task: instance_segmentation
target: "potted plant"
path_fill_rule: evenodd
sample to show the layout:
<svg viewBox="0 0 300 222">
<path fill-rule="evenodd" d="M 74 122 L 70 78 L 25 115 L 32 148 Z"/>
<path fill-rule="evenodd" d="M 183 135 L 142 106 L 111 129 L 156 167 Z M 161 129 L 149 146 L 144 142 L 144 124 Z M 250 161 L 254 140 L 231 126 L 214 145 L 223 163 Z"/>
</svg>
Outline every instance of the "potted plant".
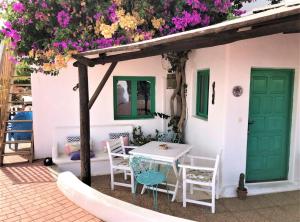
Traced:
<svg viewBox="0 0 300 222">
<path fill-rule="evenodd" d="M 245 200 L 247 196 L 247 188 L 245 186 L 245 174 L 243 173 L 241 173 L 239 177 L 239 184 L 237 190 L 237 195 L 239 199 Z"/>
</svg>

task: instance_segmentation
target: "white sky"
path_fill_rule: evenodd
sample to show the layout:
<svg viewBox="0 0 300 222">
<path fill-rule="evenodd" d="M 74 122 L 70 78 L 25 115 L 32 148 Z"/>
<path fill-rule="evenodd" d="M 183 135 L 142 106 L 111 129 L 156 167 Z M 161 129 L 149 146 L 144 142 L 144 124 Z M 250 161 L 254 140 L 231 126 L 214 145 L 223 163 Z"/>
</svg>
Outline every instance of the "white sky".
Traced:
<svg viewBox="0 0 300 222">
<path fill-rule="evenodd" d="M 243 9 L 245 9 L 247 11 L 251 11 L 253 9 L 265 6 L 271 3 L 269 2 L 271 1 L 263 0 L 256 0 L 250 3 L 245 3 Z"/>
</svg>

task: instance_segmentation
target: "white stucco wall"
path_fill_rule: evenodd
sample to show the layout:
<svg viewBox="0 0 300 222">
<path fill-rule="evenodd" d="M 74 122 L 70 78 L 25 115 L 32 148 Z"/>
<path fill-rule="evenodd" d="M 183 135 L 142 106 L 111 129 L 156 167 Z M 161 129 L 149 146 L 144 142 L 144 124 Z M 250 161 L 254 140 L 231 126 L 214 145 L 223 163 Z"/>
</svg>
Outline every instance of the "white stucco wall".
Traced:
<svg viewBox="0 0 300 222">
<path fill-rule="evenodd" d="M 299 48 L 300 40 L 299 35 L 276 35 L 272 36 L 266 37 L 251 40 L 238 42 L 229 46 L 229 71 L 228 75 L 229 79 L 226 95 L 227 95 L 227 107 L 226 114 L 225 143 L 224 161 L 223 176 L 223 186 L 229 186 L 237 183 L 239 174 L 246 171 L 247 132 L 248 122 L 249 97 L 250 87 L 250 73 L 252 67 L 263 68 L 280 68 L 295 69 L 294 92 L 291 138 L 289 176 L 287 177 L 291 180 L 300 180 L 293 175 L 298 169 L 294 167 L 295 155 L 296 149 L 300 149 L 299 144 L 295 144 L 296 132 L 296 126 L 299 125 L 299 109 L 298 111 L 300 93 L 299 88 Z M 238 98 L 232 96 L 231 90 L 236 85 L 241 85 L 244 89 L 244 93 L 242 97 Z"/>
<path fill-rule="evenodd" d="M 79 94 L 78 89 L 75 93 L 72 89 L 78 82 L 78 73 L 76 68 L 70 63 L 67 68 L 63 69 L 59 75 L 55 77 L 38 74 L 34 74 L 32 78 L 33 99 L 34 113 L 33 118 L 35 145 L 35 158 L 43 158 L 47 156 L 51 156 L 51 148 L 53 139 L 54 131 L 57 127 L 74 126 L 79 126 Z M 162 120 L 158 118 L 154 119 L 140 120 L 118 120 L 114 121 L 113 102 L 113 78 L 111 76 L 100 95 L 96 101 L 90 112 L 90 117 L 91 125 L 121 125 L 132 124 L 138 126 L 140 125 L 146 133 L 154 133 L 155 129 L 162 130 L 163 126 Z M 165 80 L 164 76 L 166 72 L 162 67 L 161 62 L 161 56 L 144 59 L 131 61 L 127 62 L 120 62 L 117 66 L 112 75 L 119 76 L 156 76 L 156 110 L 164 113 L 165 101 L 164 103 L 165 93 Z M 89 69 L 89 76 L 90 98 L 109 67 L 108 65 L 100 65 Z"/>
<path fill-rule="evenodd" d="M 193 144 L 194 148 L 202 155 L 215 155 L 221 147 L 224 147 L 224 141 L 223 137 L 224 133 L 225 107 L 225 97 L 224 92 L 226 88 L 227 77 L 224 69 L 226 66 L 227 61 L 226 54 L 226 46 L 218 46 L 220 47 L 215 47 L 198 50 L 193 51 L 190 55 L 190 58 L 188 62 L 186 71 L 188 88 L 187 100 L 188 108 L 188 115 L 186 127 L 186 142 Z M 197 70 L 203 70 L 206 69 L 210 69 L 209 105 L 209 113 L 208 120 L 204 120 L 195 115 L 196 109 L 196 98 Z M 216 83 L 215 105 L 212 105 L 212 83 Z"/>
<path fill-rule="evenodd" d="M 299 156 L 300 150 L 299 136 L 300 100 L 299 64 L 300 58 L 300 35 L 295 34 L 291 35 L 276 35 L 237 42 L 232 44 L 210 48 L 195 50 L 191 55 L 187 68 L 188 96 L 188 117 L 186 131 L 186 136 L 187 142 L 193 144 L 195 148 L 201 154 L 215 155 L 220 148 L 223 148 L 222 175 L 222 185 L 225 196 L 232 196 L 238 180 L 239 174 L 246 171 L 246 166 L 247 134 L 249 101 L 250 75 L 252 67 L 263 68 L 280 68 L 295 69 L 294 91 L 290 155 L 289 180 L 295 182 L 300 180 L 300 160 Z M 210 77 L 209 110 L 208 120 L 204 120 L 194 116 L 195 112 L 196 96 L 196 74 L 197 70 L 210 68 Z M 232 95 L 232 88 L 237 85 L 242 86 L 244 91 L 243 95 L 237 98 Z M 214 80 L 216 83 L 216 100 L 215 106 L 211 104 L 212 89 L 211 85 Z"/>
</svg>

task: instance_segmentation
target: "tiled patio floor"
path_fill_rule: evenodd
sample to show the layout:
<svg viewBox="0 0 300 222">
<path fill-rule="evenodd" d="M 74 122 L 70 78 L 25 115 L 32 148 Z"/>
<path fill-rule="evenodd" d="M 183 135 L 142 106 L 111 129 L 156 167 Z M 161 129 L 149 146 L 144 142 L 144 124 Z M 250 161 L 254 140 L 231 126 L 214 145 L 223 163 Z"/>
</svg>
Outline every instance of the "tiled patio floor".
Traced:
<svg viewBox="0 0 300 222">
<path fill-rule="evenodd" d="M 166 194 L 160 193 L 158 195 L 158 204 L 159 212 L 202 222 L 296 222 L 300 221 L 300 191 L 292 191 L 290 192 L 278 193 L 248 197 L 246 201 L 235 198 L 226 198 L 217 200 L 216 210 L 216 214 L 210 214 L 210 208 L 198 205 L 191 204 L 187 204 L 187 208 L 183 208 L 181 202 L 169 202 Z M 117 187 L 114 192 L 110 190 L 110 176 L 99 176 L 93 178 L 93 182 L 92 186 L 104 193 L 114 197 L 146 208 L 153 209 L 152 195 L 143 194 L 145 195 L 136 194 L 135 196 L 131 195 L 129 188 Z M 118 178 L 120 181 L 123 176 L 119 174 Z"/>
<path fill-rule="evenodd" d="M 91 215 L 68 200 L 58 189 L 55 182 L 56 180 L 55 174 L 39 162 L 32 164 L 24 163 L 10 164 L 16 160 L 7 158 L 5 163 L 10 163 L 0 169 L 0 222 L 21 221 L 101 221 Z M 247 201 L 242 201 L 235 198 L 225 199 L 221 199 L 217 201 L 217 214 L 211 214 L 208 208 L 192 204 L 188 204 L 187 208 L 182 208 L 181 203 L 176 202 L 172 203 L 168 202 L 166 195 L 159 193 L 159 211 L 168 214 L 203 222 L 289 222 L 295 222 L 300 221 L 300 191 L 288 192 L 248 197 Z M 134 198 L 128 188 L 117 188 L 113 193 L 110 189 L 109 184 L 109 176 L 93 177 L 93 186 L 102 192 L 122 200 L 147 208 L 152 209 L 152 196 L 137 194 Z"/>
<path fill-rule="evenodd" d="M 26 221 L 30 222 L 35 221 L 80 221 L 85 222 L 90 221 L 101 221 L 78 207 L 68 200 L 58 189 L 56 185 L 56 178 L 54 174 L 41 164 L 41 162 L 37 162 L 33 164 L 24 163 L 14 164 L 8 164 L 4 167 L 0 168 L 0 222 L 22 221 Z M 13 162 L 17 159 L 5 158 L 5 162 L 9 163 Z M 22 160 L 21 156 L 18 160 Z"/>
</svg>

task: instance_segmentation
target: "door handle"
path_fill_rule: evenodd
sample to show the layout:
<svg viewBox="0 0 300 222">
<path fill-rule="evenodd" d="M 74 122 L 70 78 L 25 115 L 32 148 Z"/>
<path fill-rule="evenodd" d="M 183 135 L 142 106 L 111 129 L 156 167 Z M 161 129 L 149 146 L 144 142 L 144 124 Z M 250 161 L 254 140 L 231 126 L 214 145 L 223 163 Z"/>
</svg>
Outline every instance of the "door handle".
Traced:
<svg viewBox="0 0 300 222">
<path fill-rule="evenodd" d="M 248 121 L 248 136 L 250 132 L 250 125 L 254 124 L 256 122 L 254 121 Z"/>
<path fill-rule="evenodd" d="M 255 123 L 255 121 L 248 121 L 248 125 L 251 125 Z"/>
</svg>

